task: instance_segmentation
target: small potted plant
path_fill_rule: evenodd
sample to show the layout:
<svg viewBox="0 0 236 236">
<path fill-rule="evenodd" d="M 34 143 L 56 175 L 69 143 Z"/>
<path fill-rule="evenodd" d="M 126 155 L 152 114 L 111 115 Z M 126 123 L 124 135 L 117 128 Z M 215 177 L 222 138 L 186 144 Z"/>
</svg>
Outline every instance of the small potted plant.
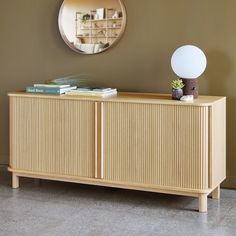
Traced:
<svg viewBox="0 0 236 236">
<path fill-rule="evenodd" d="M 184 84 L 182 80 L 180 79 L 176 79 L 178 80 L 173 80 L 171 84 L 172 90 L 172 99 L 176 100 L 180 100 L 180 99 L 183 95 L 183 90 Z"/>
<path fill-rule="evenodd" d="M 84 14 L 86 15 L 83 15 L 81 19 L 80 19 L 82 24 L 86 24 L 89 19 L 90 21 L 90 15 L 88 14 Z"/>
</svg>

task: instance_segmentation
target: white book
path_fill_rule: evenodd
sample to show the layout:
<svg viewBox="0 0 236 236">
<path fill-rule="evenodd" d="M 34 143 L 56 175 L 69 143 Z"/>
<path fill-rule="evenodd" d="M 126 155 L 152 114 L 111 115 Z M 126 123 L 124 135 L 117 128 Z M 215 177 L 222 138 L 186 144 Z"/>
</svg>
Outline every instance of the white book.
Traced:
<svg viewBox="0 0 236 236">
<path fill-rule="evenodd" d="M 99 87 L 95 88 L 89 87 L 78 87 L 77 90 L 80 91 L 86 91 L 101 92 L 108 92 L 113 90 L 115 90 L 111 88 Z"/>
<path fill-rule="evenodd" d="M 93 91 L 89 88 L 77 88 L 77 91 L 82 91 L 80 92 L 89 91 Z"/>
<path fill-rule="evenodd" d="M 115 89 L 109 88 L 96 88 L 94 89 L 93 90 L 93 91 L 102 92 L 107 92 Z"/>
<path fill-rule="evenodd" d="M 80 89 L 77 89 L 73 91 L 74 93 L 83 94 L 92 94 L 96 95 L 94 94 L 100 95 L 112 93 L 117 93 L 117 90 L 116 89 L 112 89 L 105 91 L 94 90 L 82 89 L 78 88 Z"/>
<path fill-rule="evenodd" d="M 62 88 L 66 88 L 71 86 L 69 85 L 64 85 L 50 84 L 34 84 L 34 87 L 39 87 L 54 88 L 60 88 L 58 89 Z"/>
<path fill-rule="evenodd" d="M 69 91 L 65 93 L 66 95 L 77 96 L 86 96 L 99 97 L 101 98 L 113 96 L 117 95 L 117 91 L 108 92 L 102 93 L 90 91 L 85 92 L 85 91 L 83 92 L 75 90 L 71 91 Z"/>
<path fill-rule="evenodd" d="M 68 87 L 62 88 L 61 87 L 60 92 L 63 93 L 76 90 L 77 87 L 75 86 L 71 86 L 73 87 Z"/>
</svg>

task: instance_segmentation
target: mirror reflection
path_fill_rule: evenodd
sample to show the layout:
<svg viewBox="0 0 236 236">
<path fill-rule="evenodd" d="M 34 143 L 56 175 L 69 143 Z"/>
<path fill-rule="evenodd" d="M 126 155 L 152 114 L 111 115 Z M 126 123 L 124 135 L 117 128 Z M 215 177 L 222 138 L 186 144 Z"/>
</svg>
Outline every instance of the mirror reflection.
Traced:
<svg viewBox="0 0 236 236">
<path fill-rule="evenodd" d="M 62 5 L 59 16 L 59 26 L 62 37 L 68 46 L 74 50 L 80 53 L 89 54 L 94 54 L 102 52 L 106 50 L 115 44 L 121 37 L 124 31 L 126 23 L 126 15 L 125 8 L 121 0 L 65 0 Z"/>
</svg>

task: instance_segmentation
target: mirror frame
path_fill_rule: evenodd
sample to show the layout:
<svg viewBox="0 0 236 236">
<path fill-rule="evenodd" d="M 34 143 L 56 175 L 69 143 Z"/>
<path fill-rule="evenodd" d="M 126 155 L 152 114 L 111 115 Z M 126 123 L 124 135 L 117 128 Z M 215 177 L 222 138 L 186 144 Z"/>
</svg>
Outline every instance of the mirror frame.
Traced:
<svg viewBox="0 0 236 236">
<path fill-rule="evenodd" d="M 69 48 L 76 52 L 80 54 L 87 55 L 94 55 L 102 53 L 108 50 L 118 44 L 118 43 L 121 39 L 123 36 L 126 29 L 127 23 L 127 13 L 125 5 L 123 1 L 124 0 L 117 0 L 119 3 L 121 7 L 121 10 L 123 14 L 123 20 L 121 30 L 119 35 L 115 41 L 109 46 L 103 50 L 99 52 L 93 53 L 87 53 L 75 48 L 69 41 L 66 36 L 63 29 L 61 20 L 62 16 L 63 8 L 64 10 L 65 2 L 67 0 L 63 0 L 63 2 L 60 8 L 58 18 L 58 25 L 60 33 L 62 38 Z"/>
</svg>

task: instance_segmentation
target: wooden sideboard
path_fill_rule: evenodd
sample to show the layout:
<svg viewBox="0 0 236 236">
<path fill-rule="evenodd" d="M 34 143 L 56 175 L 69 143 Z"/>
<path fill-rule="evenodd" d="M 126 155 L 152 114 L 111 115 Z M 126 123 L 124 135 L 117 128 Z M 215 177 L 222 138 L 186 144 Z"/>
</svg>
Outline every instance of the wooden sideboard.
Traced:
<svg viewBox="0 0 236 236">
<path fill-rule="evenodd" d="M 218 97 L 202 96 L 192 102 L 173 101 L 169 95 L 128 93 L 121 93 L 116 97 L 104 99 L 89 97 L 83 97 L 31 94 L 18 92 L 9 94 L 10 100 L 10 164 L 9 169 L 12 173 L 12 188 L 19 188 L 19 176 L 106 186 L 181 195 L 199 197 L 199 212 L 207 212 L 207 197 L 211 192 L 213 198 L 220 198 L 220 183 L 226 178 L 226 101 L 225 97 Z"/>
</svg>

